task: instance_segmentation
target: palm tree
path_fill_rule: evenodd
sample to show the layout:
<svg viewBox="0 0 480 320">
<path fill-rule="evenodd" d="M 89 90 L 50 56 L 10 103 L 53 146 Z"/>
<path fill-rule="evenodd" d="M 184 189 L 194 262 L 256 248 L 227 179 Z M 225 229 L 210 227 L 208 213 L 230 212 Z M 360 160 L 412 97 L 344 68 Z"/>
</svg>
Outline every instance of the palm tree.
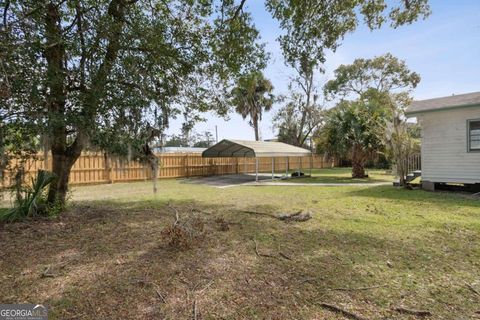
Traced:
<svg viewBox="0 0 480 320">
<path fill-rule="evenodd" d="M 329 110 L 323 126 L 318 133 L 319 138 L 317 142 L 320 148 L 330 154 L 338 156 L 346 156 L 350 158 L 352 162 L 352 178 L 365 178 L 365 165 L 370 155 L 377 153 L 382 147 L 383 125 L 386 114 L 384 106 L 373 103 L 366 103 L 360 101 L 342 101 L 336 107 Z"/>
<path fill-rule="evenodd" d="M 253 72 L 238 79 L 236 86 L 232 91 L 233 100 L 232 101 L 236 111 L 238 113 L 245 119 L 250 116 L 249 124 L 254 128 L 255 134 L 255 140 L 259 142 L 259 121 L 261 121 L 263 112 L 271 109 L 274 101 L 274 97 L 272 93 L 273 87 L 270 81 L 264 77 L 264 75 L 260 72 Z"/>
</svg>

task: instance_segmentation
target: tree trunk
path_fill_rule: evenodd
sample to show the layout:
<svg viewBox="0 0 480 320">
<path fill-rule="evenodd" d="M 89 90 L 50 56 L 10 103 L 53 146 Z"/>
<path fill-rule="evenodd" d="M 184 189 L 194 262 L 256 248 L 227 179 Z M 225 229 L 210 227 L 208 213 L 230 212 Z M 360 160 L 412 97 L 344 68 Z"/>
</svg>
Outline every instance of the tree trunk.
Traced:
<svg viewBox="0 0 480 320">
<path fill-rule="evenodd" d="M 251 120 L 253 120 L 253 125 L 255 133 L 255 141 L 259 141 L 260 137 L 259 139 L 259 132 L 258 119 L 259 118 L 255 117 Z"/>
<path fill-rule="evenodd" d="M 363 154 L 363 150 L 361 150 L 361 146 L 355 145 L 354 146 L 352 152 L 352 178 L 365 178 L 364 160 Z"/>
<path fill-rule="evenodd" d="M 52 171 L 56 177 L 55 181 L 50 185 L 47 202 L 50 204 L 57 204 L 64 205 L 65 203 L 68 190 L 68 183 L 71 170 L 72 166 L 78 158 L 79 154 L 78 155 L 72 154 L 68 154 L 65 152 L 59 152 L 52 149 Z"/>
<path fill-rule="evenodd" d="M 352 161 L 352 178 L 365 178 L 365 172 L 364 167 L 360 162 Z"/>
</svg>

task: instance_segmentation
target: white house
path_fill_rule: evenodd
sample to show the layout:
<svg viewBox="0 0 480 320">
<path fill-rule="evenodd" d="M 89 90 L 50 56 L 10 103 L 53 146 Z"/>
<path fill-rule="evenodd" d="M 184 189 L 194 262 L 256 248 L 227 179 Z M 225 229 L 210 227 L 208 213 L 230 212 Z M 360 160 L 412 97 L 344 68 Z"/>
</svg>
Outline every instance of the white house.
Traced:
<svg viewBox="0 0 480 320">
<path fill-rule="evenodd" d="M 424 189 L 434 190 L 436 185 L 447 183 L 458 183 L 476 187 L 480 185 L 480 92 L 458 95 L 413 102 L 406 112 L 407 117 L 416 117 L 421 127 L 422 137 L 421 151 L 422 177 L 422 185 Z"/>
</svg>

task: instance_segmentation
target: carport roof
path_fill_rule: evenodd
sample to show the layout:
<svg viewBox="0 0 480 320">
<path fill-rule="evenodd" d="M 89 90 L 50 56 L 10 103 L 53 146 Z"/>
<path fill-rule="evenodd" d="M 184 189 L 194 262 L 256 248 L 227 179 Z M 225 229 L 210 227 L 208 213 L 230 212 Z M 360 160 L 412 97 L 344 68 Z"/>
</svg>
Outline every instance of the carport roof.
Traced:
<svg viewBox="0 0 480 320">
<path fill-rule="evenodd" d="M 206 150 L 202 152 L 202 157 L 276 157 L 299 156 L 307 156 L 311 154 L 309 150 L 284 143 L 278 142 L 235 140 L 230 140 L 224 139 Z"/>
</svg>

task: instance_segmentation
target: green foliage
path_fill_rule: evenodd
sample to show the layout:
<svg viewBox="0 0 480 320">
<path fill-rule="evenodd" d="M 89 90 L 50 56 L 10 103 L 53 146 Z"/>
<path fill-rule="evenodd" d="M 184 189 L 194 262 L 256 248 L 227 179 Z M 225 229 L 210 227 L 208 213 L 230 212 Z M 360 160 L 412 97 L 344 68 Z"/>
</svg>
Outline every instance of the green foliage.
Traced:
<svg viewBox="0 0 480 320">
<path fill-rule="evenodd" d="M 164 146 L 167 147 L 183 147 L 187 146 L 187 143 L 183 137 L 179 135 L 174 134 L 169 137 Z"/>
<path fill-rule="evenodd" d="M 421 126 L 417 123 L 407 123 L 406 126 L 407 126 L 407 130 L 408 132 L 411 137 L 420 141 L 421 137 Z"/>
<path fill-rule="evenodd" d="M 383 92 L 389 92 L 401 90 L 409 91 L 417 86 L 420 81 L 420 76 L 416 73 L 409 70 L 405 62 L 395 57 L 388 52 L 387 54 L 369 59 L 356 59 L 351 65 L 341 65 L 334 71 L 335 79 L 328 81 L 324 88 L 325 95 L 331 97 L 339 96 L 343 98 L 355 95 L 361 98 L 370 91 Z"/>
<path fill-rule="evenodd" d="M 11 222 L 24 219 L 28 217 L 32 217 L 40 215 L 49 215 L 58 213 L 59 208 L 48 208 L 46 202 L 46 188 L 55 180 L 55 176 L 51 173 L 43 170 L 39 170 L 35 179 L 32 178 L 31 185 L 23 186 L 18 190 L 16 192 L 15 206 L 11 209 L 3 213 L 3 214 L 0 218 L 1 220 Z"/>
<path fill-rule="evenodd" d="M 216 142 L 211 132 L 206 131 L 201 133 L 194 132 L 190 135 L 188 141 L 185 136 L 174 134 L 169 137 L 164 145 L 166 147 L 188 147 L 190 146 L 202 148 L 207 148 Z"/>
<path fill-rule="evenodd" d="M 344 156 L 351 152 L 354 145 L 360 145 L 366 153 L 374 152 L 380 148 L 383 134 L 383 123 L 387 113 L 386 109 L 381 105 L 371 102 L 366 103 L 359 101 L 351 102 L 347 101 L 343 101 L 335 107 L 326 112 L 325 123 L 319 133 L 322 138 L 324 150 L 334 155 Z"/>
<path fill-rule="evenodd" d="M 295 108 L 291 104 L 284 107 L 277 115 L 277 125 L 280 138 L 300 146 L 304 144 L 312 127 L 311 123 L 314 122 L 313 128 L 318 127 L 319 121 L 307 120 L 313 114 L 318 114 L 320 110 L 311 104 L 314 93 L 314 72 L 324 73 L 322 66 L 325 61 L 326 52 L 330 50 L 335 51 L 346 34 L 355 30 L 362 19 L 371 30 L 376 29 L 388 22 L 395 28 L 401 25 L 411 23 L 418 19 L 427 17 L 430 13 L 428 0 L 408 1 L 400 1 L 399 5 L 388 3 L 384 0 L 376 1 L 365 1 L 359 0 L 345 1 L 341 0 L 335 1 L 313 0 L 309 1 L 299 0 L 267 0 L 267 8 L 280 23 L 280 27 L 286 32 L 278 38 L 281 46 L 286 64 L 294 68 L 297 75 L 295 81 L 299 86 L 299 90 L 294 94 L 302 93 L 305 97 L 305 102 Z M 369 72 L 364 64 L 364 60 L 356 62 L 361 66 L 354 65 L 349 71 L 338 70 L 336 83 L 330 83 L 331 90 L 336 89 L 347 81 L 363 81 L 355 71 Z M 394 63 L 392 55 L 387 55 L 367 62 L 376 73 L 384 64 L 389 66 L 383 73 L 393 73 L 393 79 L 401 81 L 405 80 L 394 74 L 403 68 L 402 62 L 397 62 L 397 68 L 390 69 Z M 407 74 L 411 79 L 415 87 L 415 74 Z M 293 124 L 294 118 L 299 119 L 298 124 Z M 321 117 L 311 117 L 317 119 L 321 121 Z M 379 79 L 383 83 L 385 79 Z"/>
<path fill-rule="evenodd" d="M 372 30 L 377 29 L 386 23 L 395 28 L 405 24 L 410 24 L 420 18 L 426 18 L 430 13 L 430 8 L 427 0 L 404 0 L 392 3 L 385 0 L 368 1 L 360 0 L 336 0 L 332 1 L 318 0 L 266 0 L 267 8 L 280 23 L 280 27 L 286 32 L 279 39 L 287 65 L 298 66 L 302 61 L 311 64 L 325 63 L 326 50 L 335 50 L 348 32 L 354 31 L 362 21 Z"/>
<path fill-rule="evenodd" d="M 367 155 L 374 152 L 386 154 L 400 169 L 402 177 L 406 174 L 403 169 L 403 164 L 414 149 L 415 142 L 410 135 L 403 113 L 410 102 L 409 92 L 420 82 L 420 76 L 416 73 L 409 70 L 405 62 L 389 54 L 369 59 L 356 59 L 351 65 L 342 65 L 335 70 L 335 78 L 327 83 L 324 88 L 324 93 L 331 98 L 340 98 L 341 102 L 320 132 L 318 142 L 322 149 L 338 155 L 349 156 L 352 160 L 353 168 L 362 171 Z M 355 98 L 355 102 L 346 102 L 346 98 Z M 345 109 L 344 105 L 351 105 L 350 109 Z"/>
<path fill-rule="evenodd" d="M 388 113 L 385 107 L 373 101 L 366 101 L 358 100 L 353 102 L 343 101 L 333 108 L 328 111 L 324 124 L 318 133 L 317 146 L 317 151 L 326 153 L 338 157 L 347 157 L 351 159 L 353 170 L 352 175 L 356 178 L 363 178 L 365 164 L 369 157 L 383 148 L 382 139 L 384 132 L 384 123 Z"/>
<path fill-rule="evenodd" d="M 196 133 L 194 137 L 193 146 L 194 147 L 203 148 L 207 148 L 215 144 L 215 138 L 214 138 L 212 133 L 208 131 L 204 131 L 203 133 Z"/>
<path fill-rule="evenodd" d="M 258 122 L 261 121 L 263 112 L 271 109 L 275 99 L 272 93 L 273 87 L 270 81 L 264 77 L 263 73 L 257 71 L 243 76 L 238 79 L 236 85 L 232 91 L 232 103 L 235 107 L 236 112 L 240 114 L 245 119 L 250 116 L 250 125 L 255 129 L 255 137 L 258 142 L 259 139 Z"/>
</svg>

